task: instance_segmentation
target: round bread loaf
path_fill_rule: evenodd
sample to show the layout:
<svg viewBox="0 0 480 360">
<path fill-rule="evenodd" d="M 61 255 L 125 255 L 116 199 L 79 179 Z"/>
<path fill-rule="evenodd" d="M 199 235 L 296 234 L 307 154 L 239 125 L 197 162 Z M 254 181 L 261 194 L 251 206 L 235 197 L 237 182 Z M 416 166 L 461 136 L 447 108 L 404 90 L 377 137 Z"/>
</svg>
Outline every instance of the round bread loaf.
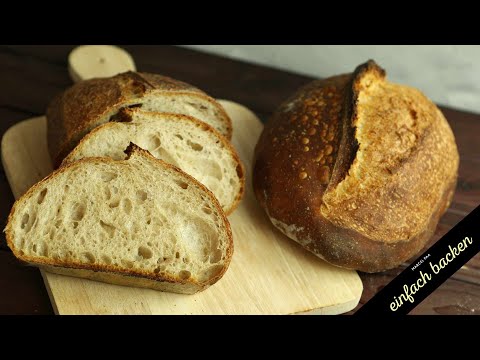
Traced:
<svg viewBox="0 0 480 360">
<path fill-rule="evenodd" d="M 337 266 L 369 272 L 378 272 L 396 267 L 419 252 L 433 234 L 440 217 L 447 210 L 455 190 L 459 161 L 459 156 L 452 131 L 440 110 L 418 90 L 386 81 L 385 71 L 372 60 L 360 66 L 352 73 L 315 81 L 301 89 L 279 107 L 265 127 L 256 147 L 253 181 L 256 198 L 267 213 L 272 223 L 286 235 L 314 254 Z"/>
</svg>

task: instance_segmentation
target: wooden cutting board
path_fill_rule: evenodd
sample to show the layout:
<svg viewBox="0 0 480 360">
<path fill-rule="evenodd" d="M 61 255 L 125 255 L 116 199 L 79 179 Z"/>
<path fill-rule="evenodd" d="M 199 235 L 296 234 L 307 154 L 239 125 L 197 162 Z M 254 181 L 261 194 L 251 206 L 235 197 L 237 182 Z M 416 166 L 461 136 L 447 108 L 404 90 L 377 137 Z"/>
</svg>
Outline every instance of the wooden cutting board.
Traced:
<svg viewBox="0 0 480 360">
<path fill-rule="evenodd" d="M 43 277 L 56 314 L 297 314 L 301 313 L 328 314 L 340 314 L 351 310 L 358 304 L 363 287 L 357 272 L 337 268 L 328 264 L 304 250 L 273 227 L 255 200 L 252 189 L 251 178 L 253 151 L 263 125 L 250 110 L 233 102 L 221 101 L 233 122 L 233 143 L 246 167 L 247 175 L 246 194 L 239 207 L 229 218 L 233 231 L 235 250 L 231 264 L 225 276 L 216 284 L 205 291 L 194 295 L 185 295 L 166 293 L 145 289 L 118 286 L 42 272 Z M 1 145 L 3 166 L 14 195 L 17 199 L 31 186 L 51 172 L 52 168 L 46 145 L 46 117 L 38 117 L 18 123 L 5 133 Z"/>
</svg>

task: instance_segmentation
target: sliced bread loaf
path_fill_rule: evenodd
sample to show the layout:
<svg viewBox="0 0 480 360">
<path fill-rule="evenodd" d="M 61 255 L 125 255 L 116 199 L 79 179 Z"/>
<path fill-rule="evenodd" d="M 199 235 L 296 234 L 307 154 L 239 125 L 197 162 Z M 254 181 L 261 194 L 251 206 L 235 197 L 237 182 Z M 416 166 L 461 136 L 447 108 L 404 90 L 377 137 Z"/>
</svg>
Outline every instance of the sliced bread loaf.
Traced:
<svg viewBox="0 0 480 360">
<path fill-rule="evenodd" d="M 99 126 L 84 137 L 76 148 L 64 159 L 63 164 L 75 161 L 86 157 L 110 157 L 116 160 L 124 159 L 124 150 L 131 141 L 158 158 L 178 167 L 195 178 L 207 187 L 216 196 L 227 215 L 235 209 L 242 197 L 244 188 L 244 170 L 238 155 L 230 143 L 212 127 L 189 116 L 163 113 L 147 112 L 140 109 L 123 109 L 117 118 L 118 122 L 112 122 Z"/>
<path fill-rule="evenodd" d="M 49 105 L 47 111 L 48 137 L 48 145 L 53 164 L 56 168 L 68 153 L 76 146 L 80 139 L 94 128 L 111 120 L 122 108 L 135 107 L 141 107 L 145 110 L 165 112 L 189 115 L 209 124 L 230 140 L 232 132 L 231 121 L 222 106 L 216 101 L 200 90 L 188 84 L 160 75 L 144 73 L 127 72 L 110 78 L 92 79 L 77 83 L 56 97 Z"/>
<path fill-rule="evenodd" d="M 156 159 L 147 152 L 132 144 L 127 148 L 128 159 L 116 161 L 109 158 L 90 158 L 71 163 L 59 169 L 35 185 L 13 205 L 5 231 L 8 245 L 19 259 L 52 272 L 123 285 L 145 287 L 157 290 L 191 294 L 204 289 L 219 280 L 227 270 L 233 251 L 233 244 L 230 226 L 218 202 L 211 192 L 193 178 L 176 167 Z"/>
</svg>

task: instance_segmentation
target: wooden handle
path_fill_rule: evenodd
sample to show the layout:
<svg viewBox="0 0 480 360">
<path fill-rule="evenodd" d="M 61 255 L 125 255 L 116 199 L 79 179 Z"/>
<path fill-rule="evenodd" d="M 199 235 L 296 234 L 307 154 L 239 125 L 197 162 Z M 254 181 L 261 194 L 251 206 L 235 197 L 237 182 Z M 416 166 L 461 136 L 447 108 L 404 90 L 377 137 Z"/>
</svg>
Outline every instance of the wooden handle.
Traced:
<svg viewBox="0 0 480 360">
<path fill-rule="evenodd" d="M 136 71 L 136 67 L 132 56 L 125 50 L 115 46 L 105 45 L 84 45 L 78 47 L 71 51 L 68 58 L 69 66 L 69 72 L 70 76 L 74 82 L 85 80 L 98 77 L 109 77 L 127 71 Z"/>
</svg>

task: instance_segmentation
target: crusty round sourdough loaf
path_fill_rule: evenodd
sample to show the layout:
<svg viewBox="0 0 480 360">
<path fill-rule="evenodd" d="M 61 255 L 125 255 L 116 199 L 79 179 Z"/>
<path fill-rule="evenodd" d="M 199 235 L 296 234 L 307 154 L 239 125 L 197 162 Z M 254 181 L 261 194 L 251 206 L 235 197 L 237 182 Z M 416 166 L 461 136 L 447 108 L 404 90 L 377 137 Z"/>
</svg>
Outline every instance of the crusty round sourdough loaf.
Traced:
<svg viewBox="0 0 480 360">
<path fill-rule="evenodd" d="M 83 137 L 94 128 L 113 119 L 122 108 L 140 107 L 145 110 L 181 114 L 192 116 L 209 124 L 230 140 L 232 133 L 231 121 L 223 108 L 217 101 L 198 89 L 188 84 L 163 76 L 154 74 L 131 72 L 127 72 L 112 77 L 87 80 L 77 83 L 56 97 L 49 105 L 47 110 L 48 144 L 49 151 L 54 167 L 59 166 L 64 157 L 74 148 Z"/>
<path fill-rule="evenodd" d="M 372 60 L 356 68 L 353 74 L 347 74 L 313 82 L 303 88 L 282 104 L 265 127 L 256 147 L 253 183 L 256 197 L 274 225 L 305 248 L 334 265 L 369 272 L 376 272 L 394 268 L 420 251 L 434 232 L 440 217 L 450 204 L 456 185 L 459 157 L 453 134 L 446 120 L 438 108 L 418 90 L 386 81 L 385 72 Z"/>
</svg>

